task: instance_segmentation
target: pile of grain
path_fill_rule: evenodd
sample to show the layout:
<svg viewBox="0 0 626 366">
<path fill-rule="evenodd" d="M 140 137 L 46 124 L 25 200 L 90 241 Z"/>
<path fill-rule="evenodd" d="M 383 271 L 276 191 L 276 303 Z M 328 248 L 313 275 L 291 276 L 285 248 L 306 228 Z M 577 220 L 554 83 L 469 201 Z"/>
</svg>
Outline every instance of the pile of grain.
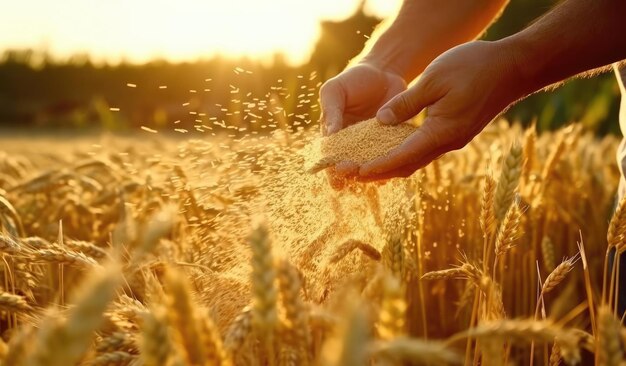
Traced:
<svg viewBox="0 0 626 366">
<path fill-rule="evenodd" d="M 395 126 L 388 126 L 381 124 L 375 119 L 372 119 L 357 123 L 334 134 L 322 139 L 321 144 L 321 158 L 309 171 L 316 172 L 333 165 L 341 161 L 350 161 L 360 164 L 364 163 L 385 155 L 394 148 L 398 146 L 410 135 L 416 130 L 416 127 L 406 122 Z"/>
</svg>

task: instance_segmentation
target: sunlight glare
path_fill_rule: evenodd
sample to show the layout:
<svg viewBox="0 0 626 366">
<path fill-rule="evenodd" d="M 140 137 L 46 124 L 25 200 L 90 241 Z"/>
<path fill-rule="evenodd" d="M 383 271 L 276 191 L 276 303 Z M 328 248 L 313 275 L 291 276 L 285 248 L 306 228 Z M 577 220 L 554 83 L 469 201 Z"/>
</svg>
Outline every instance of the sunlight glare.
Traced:
<svg viewBox="0 0 626 366">
<path fill-rule="evenodd" d="M 112 0 L 105 2 L 94 0 L 65 0 L 61 3 L 42 0 L 9 1 L 7 11 L 0 13 L 0 49 L 31 47 L 37 49 L 43 48 L 58 56 L 65 57 L 78 53 L 87 53 L 97 60 L 141 62 L 156 58 L 179 61 L 224 54 L 230 57 L 250 57 L 269 61 L 276 52 L 283 52 L 290 63 L 305 63 L 320 32 L 319 21 L 323 19 L 339 20 L 353 13 L 360 1 L 345 1 L 323 0 L 316 1 L 284 0 L 261 1 L 249 0 L 208 1 L 204 0 L 155 1 L 143 0 Z M 366 8 L 379 16 L 387 15 L 394 8 L 381 1 L 371 1 Z"/>
</svg>

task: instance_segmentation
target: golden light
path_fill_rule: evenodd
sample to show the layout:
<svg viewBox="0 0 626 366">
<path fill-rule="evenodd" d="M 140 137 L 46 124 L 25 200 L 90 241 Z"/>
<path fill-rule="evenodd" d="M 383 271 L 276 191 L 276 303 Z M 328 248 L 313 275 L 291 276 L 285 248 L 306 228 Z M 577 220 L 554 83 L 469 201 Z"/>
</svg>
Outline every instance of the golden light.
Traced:
<svg viewBox="0 0 626 366">
<path fill-rule="evenodd" d="M 104 2 L 97 0 L 65 0 L 59 3 L 45 0 L 9 1 L 0 15 L 0 50 L 11 48 L 45 48 L 55 55 L 66 56 L 78 53 L 87 53 L 97 60 L 118 61 L 122 59 L 139 62 L 155 58 L 164 58 L 172 61 L 191 60 L 200 57 L 209 57 L 218 53 L 233 57 L 245 56 L 268 61 L 277 52 L 284 53 L 288 61 L 295 63 L 306 61 L 319 32 L 319 21 L 323 19 L 339 19 L 349 16 L 359 4 L 359 0 L 348 1 L 322 0 L 315 1 L 285 0 L 258 1 L 252 0 L 181 0 L 175 1 L 153 0 L 112 0 Z M 365 9 L 381 17 L 391 13 L 399 1 L 369 1 Z"/>
</svg>

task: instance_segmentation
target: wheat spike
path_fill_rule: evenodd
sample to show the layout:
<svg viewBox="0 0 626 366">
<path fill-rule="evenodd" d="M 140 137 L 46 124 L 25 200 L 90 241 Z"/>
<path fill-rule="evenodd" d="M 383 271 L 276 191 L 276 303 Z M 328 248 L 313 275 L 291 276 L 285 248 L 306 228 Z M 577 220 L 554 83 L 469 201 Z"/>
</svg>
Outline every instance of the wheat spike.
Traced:
<svg viewBox="0 0 626 366">
<path fill-rule="evenodd" d="M 2 360 L 4 365 L 13 365 L 20 366 L 25 365 L 25 361 L 32 346 L 32 336 L 35 332 L 35 328 L 30 326 L 26 326 L 18 329 L 8 342 L 8 348 L 7 353 Z"/>
<path fill-rule="evenodd" d="M 461 267 L 450 268 L 448 269 L 436 271 L 431 271 L 424 274 L 420 279 L 423 280 L 435 280 L 453 278 L 457 278 L 466 275 L 467 268 Z"/>
<path fill-rule="evenodd" d="M 250 333 L 252 328 L 252 306 L 246 306 L 238 316 L 234 320 L 226 332 L 225 341 L 225 346 L 228 351 L 232 353 L 234 352 L 243 344 Z"/>
<path fill-rule="evenodd" d="M 610 222 L 609 227 L 607 234 L 607 239 L 609 248 L 617 247 L 619 249 L 624 246 L 623 244 L 626 232 L 626 196 L 620 202 Z"/>
<path fill-rule="evenodd" d="M 551 272 L 556 268 L 555 262 L 555 251 L 554 244 L 548 236 L 544 236 L 541 242 L 541 247 L 543 262 L 546 269 Z"/>
<path fill-rule="evenodd" d="M 87 365 L 92 366 L 103 366 L 124 365 L 128 364 L 137 358 L 137 356 L 124 351 L 111 351 L 113 352 L 104 353 L 97 356 L 87 363 Z"/>
<path fill-rule="evenodd" d="M 494 197 L 496 185 L 495 181 L 491 175 L 487 175 L 485 179 L 483 189 L 483 193 L 481 203 L 480 224 L 484 235 L 488 236 L 494 232 L 496 225 L 496 219 L 494 209 Z"/>
<path fill-rule="evenodd" d="M 537 134 L 534 124 L 531 127 L 527 129 L 524 135 L 523 153 L 524 159 L 522 170 L 522 174 L 527 181 L 530 175 L 534 168 L 535 164 L 535 154 Z"/>
<path fill-rule="evenodd" d="M 466 337 L 479 338 L 504 338 L 504 339 L 530 343 L 532 341 L 539 343 L 547 343 L 552 342 L 555 338 L 559 338 L 563 356 L 566 362 L 576 365 L 580 360 L 580 353 L 578 347 L 578 338 L 572 331 L 561 328 L 555 325 L 551 321 L 545 320 L 523 319 L 517 319 L 515 320 L 505 320 L 489 321 L 452 337 L 452 340 Z"/>
<path fill-rule="evenodd" d="M 495 255 L 498 257 L 506 253 L 514 245 L 516 240 L 522 236 L 522 231 L 520 226 L 521 212 L 517 204 L 515 204 L 510 206 L 499 229 L 496 239 L 495 246 Z"/>
<path fill-rule="evenodd" d="M 33 310 L 29 304 L 28 304 L 23 296 L 17 295 L 12 294 L 4 292 L 0 292 L 0 309 L 11 312 L 18 313 L 26 312 L 27 313 Z"/>
<path fill-rule="evenodd" d="M 114 332 L 97 343 L 96 348 L 96 352 L 101 353 L 107 353 L 120 350 L 129 352 L 132 350 L 136 350 L 136 342 L 133 335 L 123 332 Z"/>
<path fill-rule="evenodd" d="M 386 273 L 383 277 L 383 297 L 379 317 L 379 324 L 378 331 L 379 335 L 382 340 L 390 340 L 394 338 L 403 336 L 406 332 L 406 314 L 407 306 L 405 298 L 405 293 L 399 280 L 393 275 Z"/>
<path fill-rule="evenodd" d="M 560 263 L 548 276 L 544 282 L 542 286 L 541 293 L 544 294 L 549 292 L 553 290 L 557 285 L 561 283 L 568 273 L 573 269 L 574 265 L 579 258 L 577 255 Z"/>
<path fill-rule="evenodd" d="M 522 148 L 515 142 L 511 147 L 508 154 L 504 160 L 501 172 L 496 189 L 494 201 L 494 211 L 498 220 L 502 221 L 514 200 L 515 191 L 518 186 L 521 173 L 522 163 Z"/>
<path fill-rule="evenodd" d="M 53 314 L 46 319 L 37 336 L 35 349 L 28 357 L 28 365 L 39 366 L 63 366 L 75 364 L 87 350 L 96 329 L 102 324 L 103 314 L 108 304 L 113 297 L 120 280 L 120 269 L 111 265 L 106 269 L 101 269 L 94 272 L 77 293 L 76 307 L 72 308 L 66 319 L 59 318 L 59 314 Z"/>
<path fill-rule="evenodd" d="M 22 249 L 18 242 L 10 237 L 0 234 L 0 252 L 13 255 L 19 254 Z"/>
<path fill-rule="evenodd" d="M 624 354 L 621 343 L 620 331 L 621 327 L 620 321 L 615 317 L 608 306 L 602 304 L 598 311 L 598 333 L 596 341 L 597 357 L 599 366 L 617 366 L 622 365 Z"/>
<path fill-rule="evenodd" d="M 253 300 L 252 311 L 254 328 L 262 338 L 271 338 L 274 329 L 278 321 L 277 312 L 277 291 L 275 282 L 276 276 L 271 248 L 271 244 L 268 231 L 264 226 L 259 226 L 253 233 L 249 240 L 252 251 L 252 284 Z"/>
<path fill-rule="evenodd" d="M 558 138 L 553 150 L 551 152 L 547 159 L 542 172 L 542 179 L 544 182 L 547 181 L 550 176 L 554 174 L 555 169 L 564 151 L 565 151 L 566 133 L 561 133 Z"/>
<path fill-rule="evenodd" d="M 203 347 L 207 355 L 207 363 L 211 365 L 220 366 L 231 366 L 232 363 L 228 354 L 224 347 L 219 331 L 207 311 L 201 319 L 200 328 L 203 335 L 202 340 L 205 342 Z"/>
<path fill-rule="evenodd" d="M 559 366 L 561 359 L 561 352 L 560 347 L 558 344 L 557 340 L 555 339 L 550 353 L 549 362 L 549 366 Z"/>
<path fill-rule="evenodd" d="M 286 319 L 285 325 L 286 331 L 285 348 L 292 348 L 294 352 L 285 352 L 285 356 L 293 353 L 293 356 L 288 356 L 288 358 L 293 360 L 296 365 L 307 365 L 309 361 L 310 329 L 308 315 L 308 308 L 302 300 L 300 295 L 301 289 L 301 285 L 300 276 L 296 268 L 291 265 L 287 260 L 281 260 L 278 266 L 278 274 L 281 297 Z"/>
<path fill-rule="evenodd" d="M 336 332 L 324 344 L 319 358 L 316 363 L 319 365 L 338 366 L 349 365 L 362 365 L 366 364 L 367 358 L 367 347 L 370 337 L 370 332 L 368 318 L 365 307 L 361 304 L 357 295 L 354 290 L 349 290 L 344 293 L 344 297 L 342 313 L 344 314 Z"/>
<path fill-rule="evenodd" d="M 189 362 L 193 364 L 205 364 L 207 361 L 207 351 L 204 347 L 206 343 L 203 340 L 205 335 L 202 331 L 199 324 L 200 319 L 197 307 L 191 295 L 191 290 L 189 284 L 180 272 L 172 267 L 168 267 L 164 278 L 165 290 L 167 300 L 168 312 L 172 325 L 177 331 Z"/>
<path fill-rule="evenodd" d="M 391 340 L 374 342 L 368 347 L 368 352 L 377 359 L 384 359 L 396 362 L 407 362 L 420 365 L 438 364 L 453 365 L 462 363 L 461 357 L 454 351 L 441 342 L 429 341 L 402 337 Z"/>
<path fill-rule="evenodd" d="M 145 313 L 143 317 L 143 326 L 141 330 L 141 339 L 140 344 L 141 358 L 145 366 L 154 366 L 167 365 L 172 353 L 172 348 L 169 329 L 167 323 L 167 314 L 163 308 L 158 307 L 151 312 Z"/>
<path fill-rule="evenodd" d="M 395 234 L 387 240 L 386 244 L 383 249 L 382 255 L 382 259 L 385 266 L 390 272 L 398 278 L 403 279 L 405 274 L 405 256 L 403 243 L 401 238 L 396 234 Z"/>
</svg>

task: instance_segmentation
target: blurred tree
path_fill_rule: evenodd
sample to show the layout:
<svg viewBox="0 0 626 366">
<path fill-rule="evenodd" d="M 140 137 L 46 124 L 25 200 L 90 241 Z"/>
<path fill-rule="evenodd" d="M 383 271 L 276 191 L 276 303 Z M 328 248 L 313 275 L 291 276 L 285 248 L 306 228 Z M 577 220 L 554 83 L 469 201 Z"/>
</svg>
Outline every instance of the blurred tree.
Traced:
<svg viewBox="0 0 626 366">
<path fill-rule="evenodd" d="M 352 15 L 341 21 L 323 21 L 321 33 L 308 63 L 298 67 L 288 67 L 282 54 L 275 55 L 273 65 L 267 66 L 247 59 L 231 60 L 218 57 L 208 60 L 175 64 L 160 59 L 141 65 L 123 63 L 116 65 L 94 65 L 87 55 L 77 55 L 64 62 L 52 59 L 46 50 L 7 50 L 0 58 L 0 125 L 87 126 L 114 128 L 158 125 L 162 129 L 184 128 L 192 131 L 203 126 L 219 129 L 216 124 L 230 124 L 257 131 L 265 130 L 260 121 L 265 121 L 269 125 L 290 123 L 299 126 L 318 118 L 316 89 L 321 82 L 342 70 L 350 60 L 358 54 L 380 19 L 365 13 L 363 0 Z M 600 134 L 617 132 L 618 89 L 611 73 L 594 78 L 570 81 L 554 91 L 538 93 L 511 108 L 505 116 L 509 119 L 527 124 L 535 118 L 539 129 L 552 129 L 579 119 L 587 128 Z M 491 26 L 483 38 L 491 40 L 502 38 L 521 29 L 553 5 L 554 0 L 516 0 L 511 2 L 496 24 Z M 114 113 L 106 108 L 115 108 Z"/>
</svg>

